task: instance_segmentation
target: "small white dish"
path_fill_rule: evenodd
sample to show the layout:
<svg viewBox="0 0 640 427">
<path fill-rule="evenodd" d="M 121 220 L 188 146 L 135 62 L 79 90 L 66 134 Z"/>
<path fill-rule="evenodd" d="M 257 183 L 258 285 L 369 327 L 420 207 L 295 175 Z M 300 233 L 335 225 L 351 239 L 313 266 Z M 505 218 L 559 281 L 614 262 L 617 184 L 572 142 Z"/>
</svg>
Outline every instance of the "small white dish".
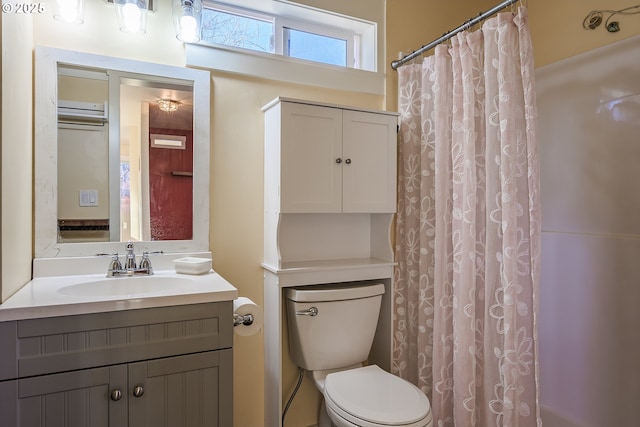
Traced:
<svg viewBox="0 0 640 427">
<path fill-rule="evenodd" d="M 211 270 L 212 266 L 212 260 L 208 258 L 194 257 L 184 257 L 174 260 L 174 265 L 176 273 L 183 274 L 187 274 L 198 275 L 207 273 Z"/>
</svg>

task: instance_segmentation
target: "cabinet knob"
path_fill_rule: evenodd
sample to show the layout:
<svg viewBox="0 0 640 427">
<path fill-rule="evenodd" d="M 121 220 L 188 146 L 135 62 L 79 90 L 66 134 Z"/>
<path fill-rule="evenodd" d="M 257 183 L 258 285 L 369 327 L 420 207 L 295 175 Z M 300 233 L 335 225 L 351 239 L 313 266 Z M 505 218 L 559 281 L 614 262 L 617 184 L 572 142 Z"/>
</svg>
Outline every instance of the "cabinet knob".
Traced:
<svg viewBox="0 0 640 427">
<path fill-rule="evenodd" d="M 342 159 L 340 157 L 336 159 L 336 163 L 338 164 L 342 163 Z"/>
<path fill-rule="evenodd" d="M 142 386 L 136 386 L 133 391 L 133 395 L 136 397 L 140 397 L 144 394 L 144 390 Z"/>
<path fill-rule="evenodd" d="M 111 400 L 115 401 L 119 401 L 122 397 L 122 393 L 121 390 L 117 389 L 111 392 Z"/>
<path fill-rule="evenodd" d="M 349 158 L 345 160 L 346 165 L 347 164 L 351 164 L 351 159 Z"/>
</svg>

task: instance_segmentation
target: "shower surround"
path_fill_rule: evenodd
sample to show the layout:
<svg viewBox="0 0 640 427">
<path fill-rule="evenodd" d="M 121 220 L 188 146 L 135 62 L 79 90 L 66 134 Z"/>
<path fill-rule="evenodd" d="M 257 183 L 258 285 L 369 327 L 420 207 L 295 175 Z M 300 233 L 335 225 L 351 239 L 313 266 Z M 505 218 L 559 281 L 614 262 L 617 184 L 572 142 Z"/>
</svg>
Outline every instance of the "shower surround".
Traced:
<svg viewBox="0 0 640 427">
<path fill-rule="evenodd" d="M 640 210 L 640 35 L 536 70 L 541 172 L 542 216 L 542 262 L 539 324 L 541 401 L 543 425 L 547 427 L 590 427 L 613 426 L 628 427 L 637 425 L 637 404 L 640 400 L 640 335 L 637 329 L 640 321 Z"/>
</svg>

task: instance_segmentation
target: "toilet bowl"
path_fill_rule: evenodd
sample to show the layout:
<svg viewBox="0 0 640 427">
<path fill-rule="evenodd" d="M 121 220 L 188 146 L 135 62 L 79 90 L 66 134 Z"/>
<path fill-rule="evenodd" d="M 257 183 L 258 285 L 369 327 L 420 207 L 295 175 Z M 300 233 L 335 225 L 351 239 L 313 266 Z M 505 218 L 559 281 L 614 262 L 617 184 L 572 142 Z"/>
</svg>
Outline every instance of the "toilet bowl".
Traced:
<svg viewBox="0 0 640 427">
<path fill-rule="evenodd" d="M 422 391 L 412 384 L 383 370 L 375 365 L 333 373 L 328 375 L 325 381 L 324 395 L 327 414 L 336 427 L 379 427 L 383 426 L 406 427 L 431 427 L 432 419 L 429 401 Z"/>
<path fill-rule="evenodd" d="M 367 359 L 375 335 L 382 297 L 385 290 L 384 284 L 369 282 L 306 286 L 297 288 L 290 288 L 285 291 L 289 329 L 290 355 L 296 364 L 307 371 L 324 397 L 324 407 L 320 414 L 318 427 L 432 427 L 432 418 L 429 400 L 420 389 L 407 381 L 385 371 L 376 365 L 363 366 L 362 362 Z"/>
</svg>

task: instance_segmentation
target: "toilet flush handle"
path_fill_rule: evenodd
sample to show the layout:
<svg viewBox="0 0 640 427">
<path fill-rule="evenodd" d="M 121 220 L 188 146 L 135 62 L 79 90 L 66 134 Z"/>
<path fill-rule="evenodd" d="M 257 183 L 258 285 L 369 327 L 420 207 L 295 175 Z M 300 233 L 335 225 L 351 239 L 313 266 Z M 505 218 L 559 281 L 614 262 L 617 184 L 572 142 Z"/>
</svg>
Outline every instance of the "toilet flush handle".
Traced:
<svg viewBox="0 0 640 427">
<path fill-rule="evenodd" d="M 296 311 L 296 315 L 309 316 L 313 317 L 317 316 L 318 312 L 318 309 L 315 307 L 310 307 L 309 309 L 298 311 Z"/>
</svg>

